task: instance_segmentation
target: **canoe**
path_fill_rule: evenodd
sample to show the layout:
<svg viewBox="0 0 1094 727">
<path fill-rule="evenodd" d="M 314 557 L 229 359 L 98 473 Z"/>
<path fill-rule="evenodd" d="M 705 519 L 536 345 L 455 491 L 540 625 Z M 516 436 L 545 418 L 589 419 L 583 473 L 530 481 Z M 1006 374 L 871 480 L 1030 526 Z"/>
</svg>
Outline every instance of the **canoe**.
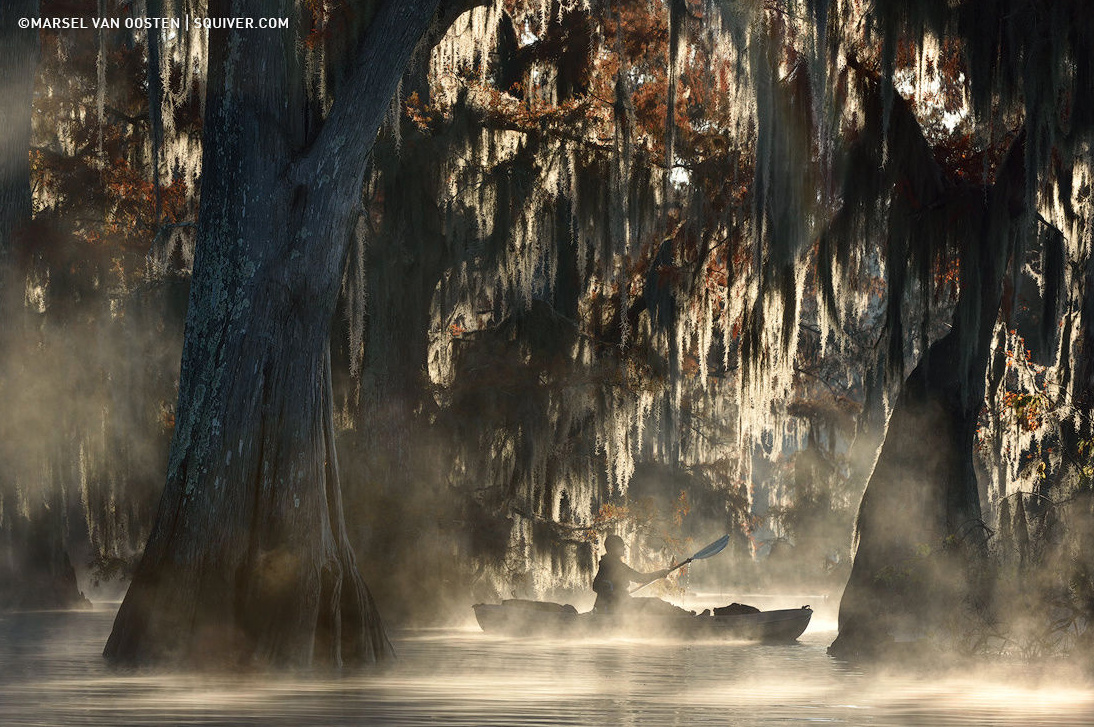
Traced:
<svg viewBox="0 0 1094 727">
<path fill-rule="evenodd" d="M 485 633 L 521 637 L 585 638 L 608 636 L 651 638 L 719 639 L 733 641 L 793 642 L 804 632 L 811 619 L 812 611 L 809 607 L 744 613 L 718 614 L 705 613 L 697 615 L 677 609 L 640 610 L 617 614 L 608 614 L 593 612 L 580 613 L 572 606 L 546 602 L 511 599 L 498 604 L 477 604 L 473 607 L 478 624 Z"/>
</svg>

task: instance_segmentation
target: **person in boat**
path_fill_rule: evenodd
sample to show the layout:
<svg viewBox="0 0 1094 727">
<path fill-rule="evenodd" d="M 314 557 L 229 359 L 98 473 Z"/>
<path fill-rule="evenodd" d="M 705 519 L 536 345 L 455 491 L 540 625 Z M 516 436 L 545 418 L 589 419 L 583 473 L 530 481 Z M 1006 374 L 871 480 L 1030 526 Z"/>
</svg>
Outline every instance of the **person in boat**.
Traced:
<svg viewBox="0 0 1094 727">
<path fill-rule="evenodd" d="M 605 555 L 601 558 L 598 571 L 593 581 L 593 589 L 596 594 L 595 611 L 605 613 L 616 612 L 633 606 L 638 599 L 632 599 L 628 592 L 630 583 L 645 584 L 664 577 L 672 570 L 666 569 L 645 573 L 633 569 L 622 560 L 626 550 L 626 546 L 622 538 L 614 534 L 609 534 L 604 541 Z"/>
</svg>

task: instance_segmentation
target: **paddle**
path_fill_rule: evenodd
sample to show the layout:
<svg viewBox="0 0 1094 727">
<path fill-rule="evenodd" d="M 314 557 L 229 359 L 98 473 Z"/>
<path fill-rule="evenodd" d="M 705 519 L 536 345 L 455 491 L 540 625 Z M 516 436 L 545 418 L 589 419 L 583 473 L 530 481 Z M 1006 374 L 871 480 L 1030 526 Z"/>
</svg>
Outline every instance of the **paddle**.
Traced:
<svg viewBox="0 0 1094 727">
<path fill-rule="evenodd" d="M 633 594 L 655 581 L 665 577 L 674 571 L 690 563 L 695 560 L 702 560 L 713 556 L 722 551 L 729 543 L 730 536 L 727 534 L 698 551 L 686 560 L 671 567 L 665 575 L 654 579 L 629 591 L 629 594 Z"/>
</svg>

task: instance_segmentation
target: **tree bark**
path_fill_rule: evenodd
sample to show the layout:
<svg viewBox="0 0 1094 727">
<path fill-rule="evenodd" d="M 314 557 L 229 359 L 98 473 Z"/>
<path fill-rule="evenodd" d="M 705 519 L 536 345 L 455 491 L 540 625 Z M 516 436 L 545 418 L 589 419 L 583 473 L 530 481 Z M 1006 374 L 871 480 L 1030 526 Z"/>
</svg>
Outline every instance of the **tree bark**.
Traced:
<svg viewBox="0 0 1094 727">
<path fill-rule="evenodd" d="M 1025 216 L 1024 136 L 1019 138 L 1009 152 L 988 195 L 974 189 L 953 207 L 964 212 L 964 219 L 950 218 L 953 225 L 969 237 L 960 260 L 960 292 L 952 329 L 932 345 L 906 381 L 891 415 L 882 448 L 864 493 L 858 513 L 853 567 L 839 607 L 839 634 L 828 652 L 841 657 L 879 656 L 896 636 L 919 636 L 979 597 L 974 568 L 987 543 L 974 464 L 976 431 L 985 393 L 985 377 L 993 332 L 1002 299 L 1005 270 L 1013 255 Z"/>
<path fill-rule="evenodd" d="M 246 662 L 296 666 L 374 661 L 390 653 L 390 646 L 370 595 L 359 574 L 346 534 L 334 440 L 329 343 L 332 316 L 346 258 L 349 231 L 373 142 L 409 57 L 435 18 L 439 0 L 385 0 L 365 32 L 341 90 L 324 121 L 306 92 L 296 30 L 213 31 L 203 164 L 202 208 L 183 356 L 177 423 L 162 502 L 144 557 L 118 615 L 103 655 L 114 662 Z M 276 9 L 258 0 L 225 0 L 226 7 L 210 7 L 210 16 L 294 16 L 295 2 L 281 0 Z"/>
<path fill-rule="evenodd" d="M 829 652 L 841 656 L 874 655 L 897 634 L 918 634 L 942 608 L 958 608 L 964 574 L 957 554 L 959 547 L 981 542 L 980 505 L 972 459 L 980 398 L 971 406 L 961 402 L 966 393 L 958 375 L 959 335 L 952 332 L 932 346 L 930 352 L 907 379 L 890 418 L 882 449 L 861 501 L 856 526 L 856 544 L 852 570 L 840 604 L 839 633 Z"/>
<path fill-rule="evenodd" d="M 0 266 L 11 251 L 11 236 L 15 230 L 30 219 L 32 211 L 30 168 L 29 157 L 34 80 L 38 62 L 39 48 L 37 30 L 18 28 L 18 19 L 38 17 L 38 0 L 7 0 L 0 4 L 0 67 L 4 81 L 5 97 L 0 106 Z"/>
</svg>

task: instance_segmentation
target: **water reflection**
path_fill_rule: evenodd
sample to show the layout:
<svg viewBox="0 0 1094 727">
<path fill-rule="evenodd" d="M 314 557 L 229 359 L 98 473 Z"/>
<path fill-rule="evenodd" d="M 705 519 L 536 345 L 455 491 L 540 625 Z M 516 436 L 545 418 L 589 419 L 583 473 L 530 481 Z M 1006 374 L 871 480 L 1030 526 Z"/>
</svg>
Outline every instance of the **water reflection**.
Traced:
<svg viewBox="0 0 1094 727">
<path fill-rule="evenodd" d="M 436 725 L 780 725 L 813 722 L 858 725 L 1077 725 L 1094 723 L 1094 691 L 1062 672 L 1044 673 L 1026 666 L 998 666 L 985 678 L 896 674 L 868 675 L 828 658 L 823 650 L 834 634 L 810 629 L 798 645 L 780 646 L 710 642 L 607 641 L 565 644 L 492 638 L 472 629 L 414 631 L 395 635 L 400 657 L 391 667 L 334 678 L 289 676 L 180 676 L 107 670 L 99 655 L 114 616 L 112 608 L 87 612 L 15 614 L 0 617 L 0 723 L 7 725 Z"/>
</svg>

